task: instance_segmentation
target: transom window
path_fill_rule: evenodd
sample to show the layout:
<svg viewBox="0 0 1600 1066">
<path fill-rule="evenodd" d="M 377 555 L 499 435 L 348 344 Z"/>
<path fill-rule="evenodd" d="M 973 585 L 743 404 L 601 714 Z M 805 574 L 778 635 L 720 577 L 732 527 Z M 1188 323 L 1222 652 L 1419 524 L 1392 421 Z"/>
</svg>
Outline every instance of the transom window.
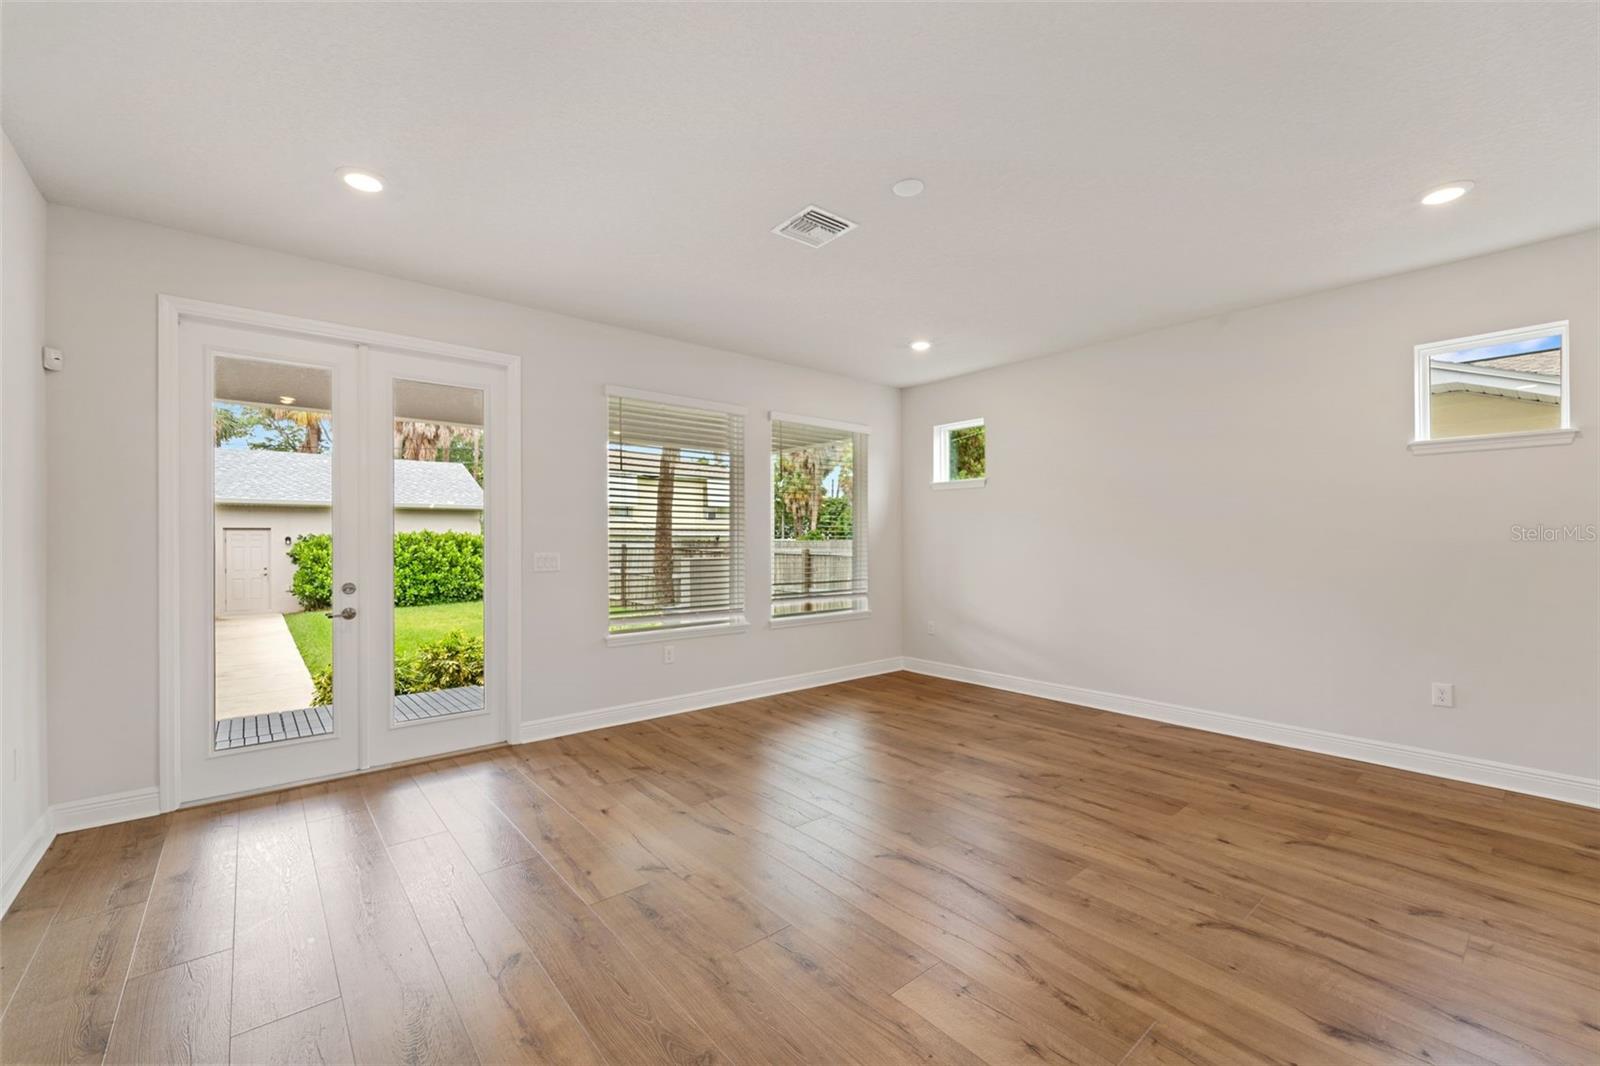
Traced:
<svg viewBox="0 0 1600 1066">
<path fill-rule="evenodd" d="M 1461 450 L 1465 448 L 1522 446 L 1535 443 L 1564 443 L 1572 438 L 1567 365 L 1567 323 L 1560 322 L 1422 345 L 1416 348 L 1416 422 L 1413 450 Z"/>
<path fill-rule="evenodd" d="M 771 445 L 773 536 L 772 579 L 772 617 L 774 621 L 867 610 L 868 560 L 865 514 L 868 436 L 864 427 L 773 413 Z"/>
<path fill-rule="evenodd" d="M 730 628 L 744 624 L 744 529 L 743 454 L 744 418 L 739 408 L 609 388 L 609 436 L 607 448 L 609 631 L 614 637 L 722 626 Z"/>
</svg>

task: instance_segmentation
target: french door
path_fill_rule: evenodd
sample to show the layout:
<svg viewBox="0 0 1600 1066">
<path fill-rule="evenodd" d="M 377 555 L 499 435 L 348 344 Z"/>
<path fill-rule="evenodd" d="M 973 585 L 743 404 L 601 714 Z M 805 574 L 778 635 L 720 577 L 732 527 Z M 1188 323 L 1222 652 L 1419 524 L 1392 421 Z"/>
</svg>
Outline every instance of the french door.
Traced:
<svg viewBox="0 0 1600 1066">
<path fill-rule="evenodd" d="M 302 782 L 506 740 L 516 676 L 507 655 L 517 607 L 514 370 L 503 362 L 405 349 L 402 337 L 387 345 L 329 335 L 333 327 L 302 331 L 244 325 L 197 312 L 177 315 L 168 370 L 176 393 L 175 522 L 174 581 L 162 583 L 176 614 L 172 670 L 175 789 L 164 784 L 164 801 L 185 803 Z"/>
</svg>

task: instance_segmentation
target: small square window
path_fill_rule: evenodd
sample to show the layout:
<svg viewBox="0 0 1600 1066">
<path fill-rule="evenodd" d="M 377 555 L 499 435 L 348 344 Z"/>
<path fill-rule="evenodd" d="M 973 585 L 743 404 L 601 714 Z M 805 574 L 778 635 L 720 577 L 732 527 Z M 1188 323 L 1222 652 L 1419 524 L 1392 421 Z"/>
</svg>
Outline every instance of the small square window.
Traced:
<svg viewBox="0 0 1600 1066">
<path fill-rule="evenodd" d="M 934 450 L 932 483 L 936 486 L 980 486 L 986 482 L 986 445 L 984 420 L 980 418 L 939 425 L 934 428 Z"/>
<path fill-rule="evenodd" d="M 1412 450 L 1423 451 L 1527 446 L 1531 444 L 1566 443 L 1572 439 L 1567 366 L 1567 323 L 1561 322 L 1416 346 L 1416 425 Z"/>
</svg>

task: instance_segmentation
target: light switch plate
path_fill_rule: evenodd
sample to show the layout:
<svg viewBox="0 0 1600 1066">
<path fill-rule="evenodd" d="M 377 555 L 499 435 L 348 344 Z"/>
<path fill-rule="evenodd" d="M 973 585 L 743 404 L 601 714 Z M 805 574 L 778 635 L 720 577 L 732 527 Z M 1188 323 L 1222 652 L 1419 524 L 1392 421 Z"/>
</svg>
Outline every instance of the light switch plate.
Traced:
<svg viewBox="0 0 1600 1066">
<path fill-rule="evenodd" d="M 561 557 L 559 553 L 547 552 L 534 553 L 533 566 L 534 572 L 558 572 L 561 568 Z"/>
</svg>

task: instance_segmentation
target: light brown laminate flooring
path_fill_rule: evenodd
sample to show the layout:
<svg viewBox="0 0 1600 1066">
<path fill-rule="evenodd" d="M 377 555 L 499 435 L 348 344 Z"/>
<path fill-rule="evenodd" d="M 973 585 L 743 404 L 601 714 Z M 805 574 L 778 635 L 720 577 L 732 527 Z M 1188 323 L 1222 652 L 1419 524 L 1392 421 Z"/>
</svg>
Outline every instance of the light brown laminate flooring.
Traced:
<svg viewBox="0 0 1600 1066">
<path fill-rule="evenodd" d="M 439 1062 L 891 1064 L 896 1063 L 1592 1063 L 1600 1061 L 1600 812 L 915 675 L 893 674 L 518 747 L 500 748 L 58 837 L 0 924 L 0 1058 L 7 1062 Z"/>
</svg>

